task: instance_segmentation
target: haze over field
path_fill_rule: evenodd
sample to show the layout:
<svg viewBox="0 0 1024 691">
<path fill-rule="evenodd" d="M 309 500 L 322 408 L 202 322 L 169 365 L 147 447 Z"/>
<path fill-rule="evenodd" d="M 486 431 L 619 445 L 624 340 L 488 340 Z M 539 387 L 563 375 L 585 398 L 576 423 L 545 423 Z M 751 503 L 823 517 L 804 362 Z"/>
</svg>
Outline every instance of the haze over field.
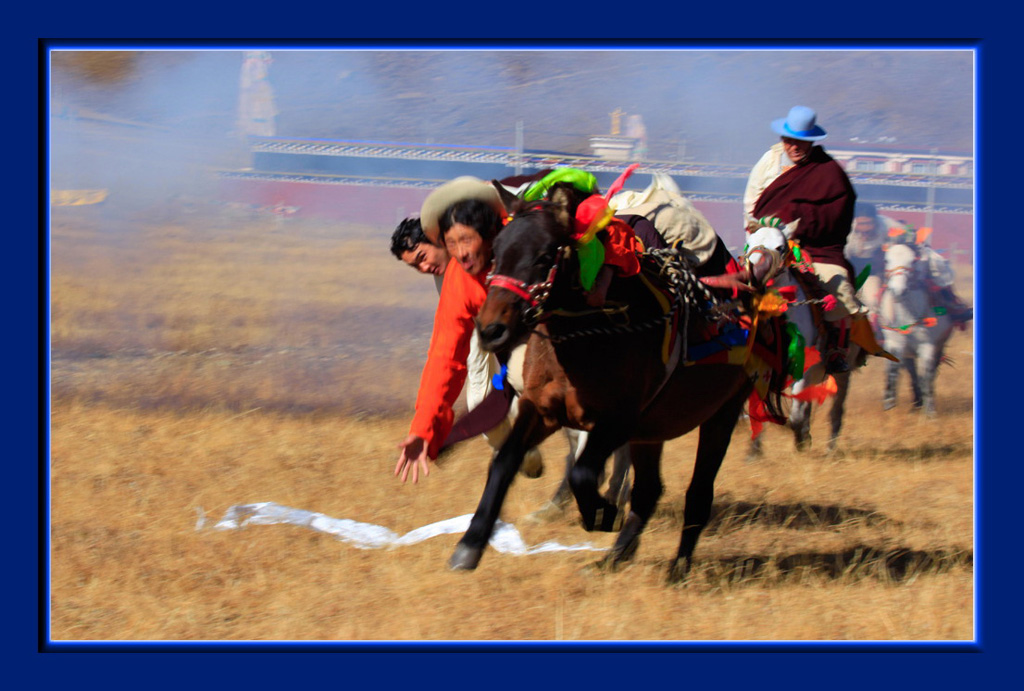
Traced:
<svg viewBox="0 0 1024 691">
<path fill-rule="evenodd" d="M 590 154 L 589 136 L 611 133 L 613 111 L 642 116 L 650 159 L 752 164 L 775 137 L 768 124 L 797 103 L 817 108 L 820 122 L 829 132 L 826 148 L 840 148 L 856 142 L 905 149 L 974 153 L 974 54 L 969 50 L 609 50 L 271 50 L 268 79 L 274 93 L 276 136 L 486 146 L 515 146 L 517 123 L 522 123 L 525 148 Z M 107 184 L 110 174 L 95 156 L 97 128 L 102 128 L 106 156 L 122 144 L 123 159 L 140 156 L 138 138 L 143 135 L 160 146 L 158 155 L 145 155 L 149 177 L 158 169 L 183 182 L 195 178 L 191 165 L 243 166 L 248 163 L 237 125 L 243 50 L 55 51 L 51 53 L 51 112 L 62 116 L 53 120 L 52 171 L 56 184 L 86 186 Z M 122 174 L 120 182 L 137 180 L 136 174 Z"/>
</svg>

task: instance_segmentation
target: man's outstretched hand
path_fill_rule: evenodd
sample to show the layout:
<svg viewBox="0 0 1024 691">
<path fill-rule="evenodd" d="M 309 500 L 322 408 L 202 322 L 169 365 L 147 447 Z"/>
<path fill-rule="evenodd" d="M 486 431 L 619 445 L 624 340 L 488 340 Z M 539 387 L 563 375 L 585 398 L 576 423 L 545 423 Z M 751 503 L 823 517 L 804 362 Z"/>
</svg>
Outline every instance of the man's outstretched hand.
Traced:
<svg viewBox="0 0 1024 691">
<path fill-rule="evenodd" d="M 429 473 L 429 459 L 427 453 L 427 446 L 422 438 L 410 434 L 399 446 L 401 452 L 394 473 L 396 477 L 400 475 L 401 481 L 405 484 L 411 468 L 413 482 L 417 484 L 420 470 L 421 468 L 425 478 Z"/>
</svg>

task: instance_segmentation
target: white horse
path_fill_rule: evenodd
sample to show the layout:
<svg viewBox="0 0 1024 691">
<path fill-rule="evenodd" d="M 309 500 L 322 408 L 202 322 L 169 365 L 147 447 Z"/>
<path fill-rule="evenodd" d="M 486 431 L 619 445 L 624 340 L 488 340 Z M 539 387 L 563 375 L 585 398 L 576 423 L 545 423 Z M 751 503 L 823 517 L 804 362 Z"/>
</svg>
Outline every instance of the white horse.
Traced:
<svg viewBox="0 0 1024 691">
<path fill-rule="evenodd" d="M 788 239 L 796 224 L 791 224 L 788 228 L 784 225 L 778 227 L 762 226 L 749 234 L 744 257 L 760 280 L 772 280 L 774 288 L 795 291 L 796 297 L 785 313 L 787 321 L 795 326 L 805 344 L 814 348 L 819 354 L 825 352 L 825 333 L 816 326 L 812 304 L 794 274 Z M 836 450 L 842 425 L 851 372 L 834 375 L 826 375 L 823 362 L 820 361 L 805 369 L 801 378 L 794 377 L 789 393 L 792 401 L 786 425 L 792 430 L 797 450 L 807 450 L 811 445 L 810 425 L 814 401 L 810 398 L 801 401 L 801 396 L 810 393 L 810 388 L 825 384 L 830 376 L 835 381 L 835 391 L 829 413 L 830 423 L 829 453 Z M 863 358 L 863 351 L 851 339 L 844 355 L 852 367 Z M 748 460 L 762 456 L 761 436 L 757 435 L 753 438 Z"/>
<path fill-rule="evenodd" d="M 935 310 L 926 283 L 931 268 L 929 263 L 914 247 L 904 244 L 892 244 L 885 253 L 885 283 L 879 303 L 878 322 L 883 335 L 885 349 L 900 359 L 899 363 L 888 362 L 883 408 L 889 410 L 896 406 L 899 371 L 902 366 L 909 373 L 915 408 L 922 408 L 930 418 L 936 414 L 934 384 L 946 345 L 955 325 L 945 310 Z"/>
</svg>

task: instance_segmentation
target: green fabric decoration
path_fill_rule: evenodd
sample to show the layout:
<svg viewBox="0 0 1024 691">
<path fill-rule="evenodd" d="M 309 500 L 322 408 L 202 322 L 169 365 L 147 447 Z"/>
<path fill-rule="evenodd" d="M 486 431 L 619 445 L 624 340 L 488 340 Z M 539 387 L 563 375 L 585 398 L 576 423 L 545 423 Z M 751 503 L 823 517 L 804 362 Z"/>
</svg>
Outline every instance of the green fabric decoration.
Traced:
<svg viewBox="0 0 1024 691">
<path fill-rule="evenodd" d="M 870 274 L 871 272 L 871 266 L 869 263 L 858 275 L 855 280 L 855 291 L 859 291 Z"/>
<path fill-rule="evenodd" d="M 571 184 L 577 189 L 586 193 L 592 193 L 596 188 L 596 177 L 591 173 L 578 169 L 568 167 L 555 169 L 540 180 L 532 184 L 522 195 L 522 199 L 526 201 L 535 201 L 543 198 L 550 187 L 559 182 L 567 182 Z"/>
<path fill-rule="evenodd" d="M 792 248 L 793 253 L 795 262 L 798 263 L 802 262 L 802 252 L 799 245 L 794 245 Z"/>
<path fill-rule="evenodd" d="M 795 381 L 803 378 L 805 358 L 805 339 L 795 324 L 787 322 L 785 327 L 788 340 L 788 360 L 789 366 L 788 373 Z"/>
<path fill-rule="evenodd" d="M 577 254 L 580 266 L 580 280 L 581 284 L 585 290 L 590 291 L 596 278 L 597 274 L 604 262 L 604 248 L 602 243 L 598 238 L 594 237 L 590 242 L 583 244 L 577 246 Z"/>
</svg>

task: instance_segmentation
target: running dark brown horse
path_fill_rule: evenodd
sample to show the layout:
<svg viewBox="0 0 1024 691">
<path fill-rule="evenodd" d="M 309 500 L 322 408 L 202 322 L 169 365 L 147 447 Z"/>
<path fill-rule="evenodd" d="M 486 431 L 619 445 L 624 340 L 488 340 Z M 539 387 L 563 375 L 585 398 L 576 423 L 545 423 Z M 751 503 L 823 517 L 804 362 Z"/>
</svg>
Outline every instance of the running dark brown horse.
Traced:
<svg viewBox="0 0 1024 691">
<path fill-rule="evenodd" d="M 649 289 L 650 277 L 616 278 L 609 289 L 604 309 L 589 308 L 579 284 L 579 265 L 571 234 L 571 215 L 564 205 L 537 202 L 524 209 L 510 200 L 513 218 L 494 241 L 495 263 L 487 298 L 477 318 L 481 344 L 505 361 L 514 347 L 527 341 L 518 416 L 509 437 L 490 464 L 485 489 L 469 527 L 448 562 L 452 569 L 476 569 L 490 537 L 504 500 L 525 453 L 563 426 L 589 431 L 589 439 L 571 472 L 570 483 L 586 531 L 620 531 L 603 565 L 613 567 L 631 558 L 663 490 L 659 469 L 664 442 L 700 428 L 694 472 L 686 496 L 683 527 L 678 552 L 669 569 L 669 580 L 681 580 L 689 572 L 696 543 L 710 516 L 715 481 L 738 418 L 753 386 L 743 366 L 731 364 L 689 365 L 685 356 L 686 343 L 700 340 L 699 334 L 710 322 L 699 308 L 712 298 L 706 287 L 679 265 L 675 273 L 676 301 L 667 312 L 665 295 Z M 623 517 L 616 506 L 598 493 L 598 480 L 609 454 L 629 442 L 634 478 L 628 515 Z M 676 323 L 684 338 L 672 338 Z"/>
</svg>

